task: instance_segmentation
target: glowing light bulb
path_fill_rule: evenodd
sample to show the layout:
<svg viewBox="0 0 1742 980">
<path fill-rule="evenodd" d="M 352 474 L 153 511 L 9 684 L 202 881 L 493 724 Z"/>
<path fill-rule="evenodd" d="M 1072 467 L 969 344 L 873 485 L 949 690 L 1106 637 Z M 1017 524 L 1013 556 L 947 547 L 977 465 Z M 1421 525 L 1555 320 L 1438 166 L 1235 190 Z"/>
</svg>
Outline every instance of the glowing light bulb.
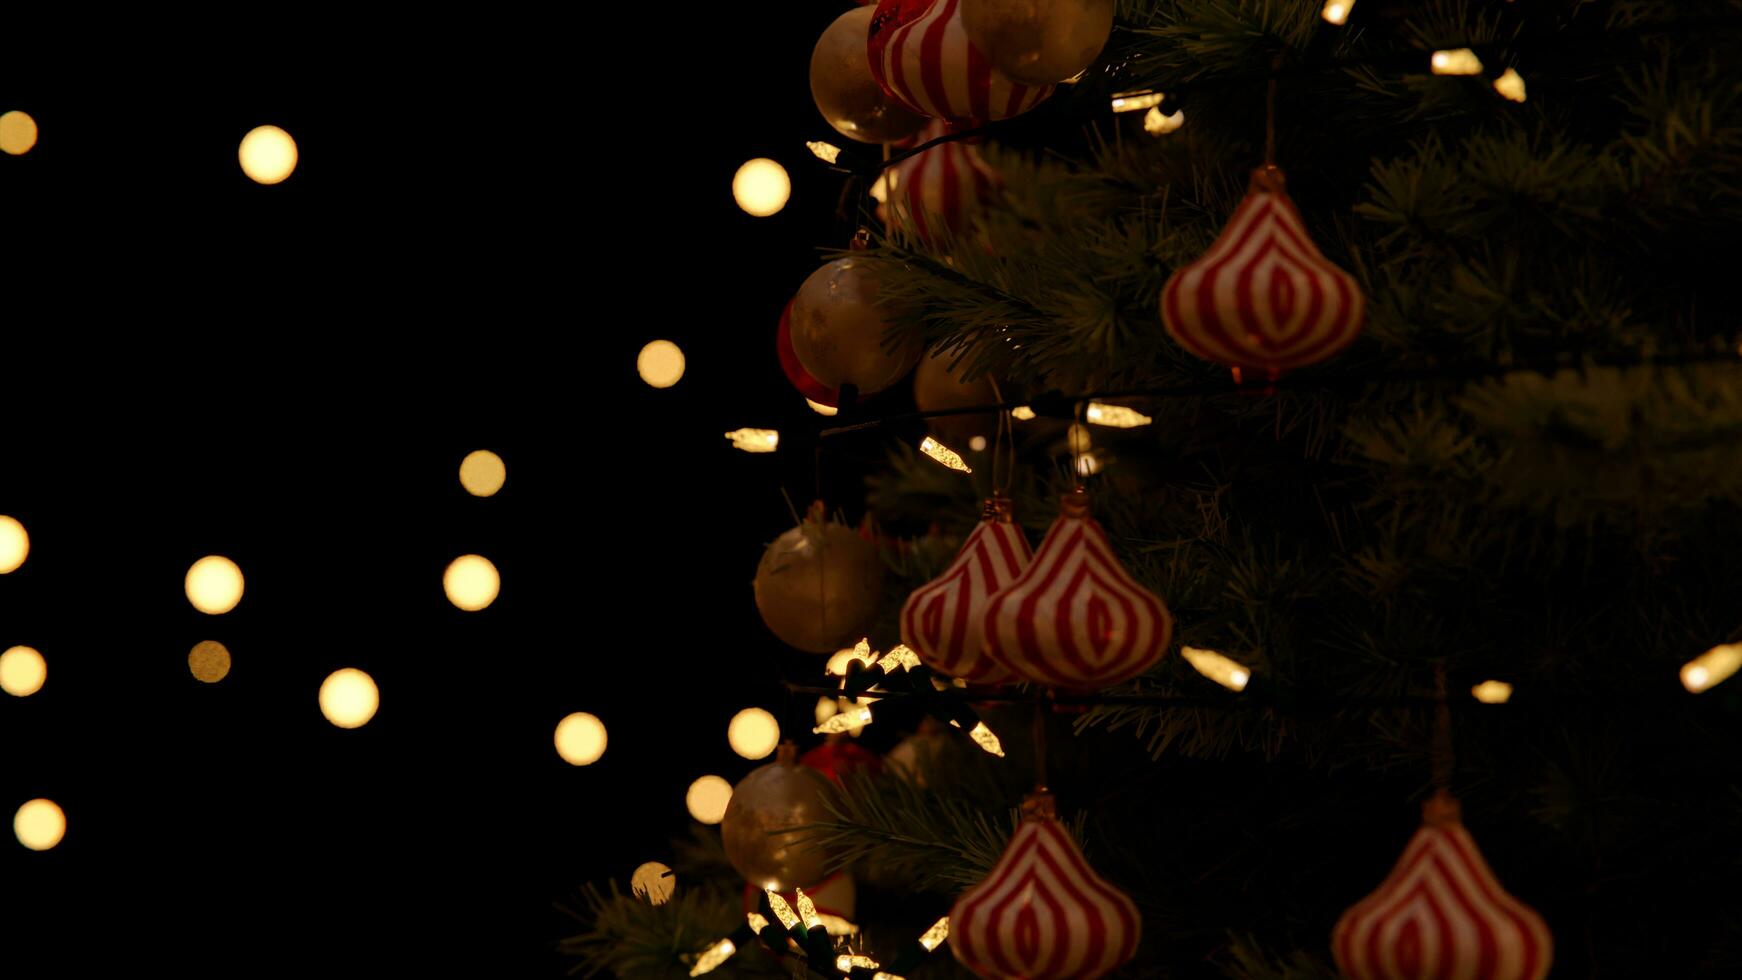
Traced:
<svg viewBox="0 0 1742 980">
<path fill-rule="evenodd" d="M 1321 10 L 1321 16 L 1323 20 L 1331 24 L 1340 26 L 1345 24 L 1356 0 L 1327 0 Z"/>
<path fill-rule="evenodd" d="M 743 164 L 734 175 L 732 186 L 733 196 L 740 208 L 752 216 L 767 217 L 779 212 L 786 204 L 790 196 L 791 184 L 786 170 L 776 161 L 766 158 L 755 158 Z"/>
<path fill-rule="evenodd" d="M 837 915 L 824 913 L 819 916 L 822 926 L 827 934 L 832 937 L 840 937 L 856 935 L 859 931 L 858 926 Z"/>
<path fill-rule="evenodd" d="M 918 942 L 929 952 L 933 951 L 948 938 L 950 926 L 950 919 L 946 916 L 935 923 L 923 934 L 919 938 Z"/>
<path fill-rule="evenodd" d="M 21 155 L 29 151 L 36 143 L 38 136 L 38 127 L 33 117 L 21 110 L 12 110 L 0 115 L 0 151 L 10 155 Z"/>
<path fill-rule="evenodd" d="M 801 921 L 797 914 L 774 888 L 764 888 L 772 909 L 783 928 L 789 931 L 798 926 Z"/>
<path fill-rule="evenodd" d="M 1509 68 L 1493 81 L 1493 86 L 1497 93 L 1511 101 L 1522 103 L 1526 101 L 1526 85 L 1521 75 L 1515 69 Z"/>
<path fill-rule="evenodd" d="M 1494 704 L 1507 703 L 1513 692 L 1513 687 L 1510 683 L 1491 679 L 1482 682 L 1472 687 L 1471 692 L 1473 697 L 1480 702 L 1488 704 Z"/>
<path fill-rule="evenodd" d="M 819 697 L 814 710 L 816 724 L 821 725 L 840 711 L 836 698 L 825 695 Z"/>
<path fill-rule="evenodd" d="M 970 450 L 976 452 L 984 452 L 988 444 L 987 440 L 984 436 L 977 435 L 970 437 L 969 446 Z"/>
<path fill-rule="evenodd" d="M 768 927 L 769 923 L 767 919 L 758 912 L 752 911 L 746 914 L 747 923 L 754 933 L 760 934 L 762 930 Z"/>
<path fill-rule="evenodd" d="M 908 670 L 920 666 L 921 662 L 916 653 L 904 644 L 899 644 L 875 661 L 875 665 L 886 675 L 892 673 L 897 669 Z"/>
<path fill-rule="evenodd" d="M 1118 428 L 1132 428 L 1152 424 L 1152 418 L 1128 407 L 1095 402 L 1090 402 L 1085 411 L 1085 420 L 1092 424 Z"/>
<path fill-rule="evenodd" d="M 1084 452 L 1076 457 L 1075 467 L 1077 474 L 1084 477 L 1092 476 L 1100 472 L 1101 464 L 1093 452 Z"/>
<path fill-rule="evenodd" d="M 0 515 L 0 574 L 7 574 L 19 568 L 27 558 L 29 551 L 29 536 L 21 522 L 9 516 Z"/>
<path fill-rule="evenodd" d="M 1092 446 L 1092 439 L 1091 430 L 1079 423 L 1073 423 L 1067 431 L 1067 441 L 1070 451 L 1074 453 L 1080 453 L 1088 451 Z"/>
<path fill-rule="evenodd" d="M 815 905 L 811 898 L 803 892 L 801 888 L 795 888 L 796 911 L 807 930 L 819 928 L 822 924 Z"/>
<path fill-rule="evenodd" d="M 1011 410 L 1011 415 L 1014 419 L 1025 421 L 1036 419 L 1037 415 L 1031 407 L 1027 406 L 1017 406 Z"/>
<path fill-rule="evenodd" d="M 722 778 L 714 775 L 705 775 L 692 783 L 686 794 L 686 806 L 691 816 L 700 823 L 711 825 L 721 823 L 732 794 L 732 785 Z"/>
<path fill-rule="evenodd" d="M 1700 693 L 1726 680 L 1742 668 L 1742 642 L 1716 646 L 1685 664 L 1681 671 L 1681 679 L 1684 686 L 1690 693 Z"/>
<path fill-rule="evenodd" d="M 741 428 L 725 434 L 725 438 L 729 439 L 735 448 L 746 452 L 757 453 L 767 453 L 774 452 L 778 449 L 779 435 L 778 430 L 750 428 Z"/>
<path fill-rule="evenodd" d="M 653 388 L 668 388 L 678 383 L 685 371 L 685 357 L 676 343 L 661 339 L 649 342 L 640 351 L 637 358 L 637 370 L 642 380 Z"/>
<path fill-rule="evenodd" d="M 1203 676 L 1231 690 L 1242 691 L 1250 681 L 1250 669 L 1215 651 L 1185 646 L 1180 651 L 1189 664 Z"/>
<path fill-rule="evenodd" d="M 555 729 L 554 742 L 558 755 L 565 761 L 574 766 L 586 766 L 598 761 L 606 750 L 608 740 L 607 731 L 601 720 L 587 712 L 574 712 L 561 719 Z"/>
<path fill-rule="evenodd" d="M 193 564 L 185 575 L 184 586 L 188 600 L 197 610 L 210 615 L 224 614 L 234 609 L 241 599 L 244 591 L 244 578 L 237 564 L 226 557 L 213 555 L 202 558 Z"/>
<path fill-rule="evenodd" d="M 710 973 L 733 956 L 737 950 L 731 938 L 719 939 L 699 956 L 688 976 L 694 977 Z"/>
<path fill-rule="evenodd" d="M 631 875 L 631 890 L 633 895 L 644 899 L 652 905 L 662 905 L 669 901 L 675 889 L 676 880 L 669 867 L 659 862 L 647 862 L 638 866 Z"/>
<path fill-rule="evenodd" d="M 46 681 L 46 661 L 36 649 L 26 646 L 13 646 L 0 655 L 0 689 L 15 697 L 26 697 L 38 692 Z"/>
<path fill-rule="evenodd" d="M 826 674 L 834 676 L 845 676 L 849 664 L 855 660 L 866 666 L 870 666 L 877 657 L 872 652 L 867 638 L 860 640 L 853 648 L 840 650 L 831 655 L 825 666 Z"/>
<path fill-rule="evenodd" d="M 981 748 L 988 753 L 1001 758 L 1005 756 L 998 738 L 982 720 L 968 733 L 970 738 Z M 951 726 L 960 729 L 960 722 L 951 719 Z"/>
<path fill-rule="evenodd" d="M 231 669 L 232 661 L 230 652 L 223 643 L 207 639 L 195 645 L 189 652 L 188 663 L 190 673 L 198 680 L 205 683 L 215 683 L 225 678 Z"/>
<path fill-rule="evenodd" d="M 14 823 L 15 836 L 23 846 L 34 851 L 45 851 L 57 846 L 63 839 L 66 828 L 66 818 L 61 808 L 51 800 L 39 798 L 27 801 L 15 812 Z"/>
<path fill-rule="evenodd" d="M 904 980 L 906 979 L 902 976 L 880 971 L 873 974 L 872 980 Z"/>
<path fill-rule="evenodd" d="M 379 706 L 379 692 L 376 684 L 368 674 L 356 668 L 344 668 L 330 674 L 320 687 L 318 698 L 321 711 L 330 723 L 343 729 L 355 729 L 367 724 L 375 715 Z"/>
<path fill-rule="evenodd" d="M 500 593 L 500 576 L 495 566 L 487 559 L 479 555 L 471 554 L 454 559 L 447 567 L 443 575 L 443 589 L 450 602 L 459 609 L 466 611 L 480 611 L 491 605 Z"/>
<path fill-rule="evenodd" d="M 1165 97 L 1164 93 L 1149 91 L 1138 91 L 1118 94 L 1111 98 L 1111 110 L 1115 113 L 1121 113 L 1144 110 L 1158 107 Z"/>
<path fill-rule="evenodd" d="M 241 168 L 249 178 L 263 185 L 272 185 L 282 182 L 291 175 L 298 163 L 298 149 L 292 137 L 284 130 L 276 126 L 264 125 L 251 130 L 242 140 L 238 152 Z"/>
<path fill-rule="evenodd" d="M 1478 56 L 1468 47 L 1458 49 L 1445 49 L 1433 52 L 1430 62 L 1432 72 L 1437 75 L 1475 75 L 1481 73 L 1483 66 Z"/>
<path fill-rule="evenodd" d="M 807 141 L 806 146 L 816 157 L 826 163 L 833 164 L 837 162 L 841 148 L 833 144 L 821 141 Z"/>
<path fill-rule="evenodd" d="M 838 971 L 844 974 L 856 967 L 876 970 L 881 964 L 870 957 L 858 954 L 838 954 L 835 965 Z"/>
<path fill-rule="evenodd" d="M 831 417 L 837 415 L 839 410 L 837 406 L 828 406 L 807 398 L 806 403 L 813 411 L 820 415 L 827 417 Z"/>
<path fill-rule="evenodd" d="M 1161 136 L 1174 132 L 1183 127 L 1186 118 L 1183 109 L 1177 110 L 1169 115 L 1164 115 L 1159 108 L 1150 108 L 1144 117 L 1143 124 L 1146 133 L 1153 136 Z"/>
<path fill-rule="evenodd" d="M 506 475 L 505 464 L 500 456 L 488 450 L 477 450 L 468 454 L 462 461 L 459 472 L 460 481 L 466 492 L 479 497 L 491 497 L 504 486 Z"/>
<path fill-rule="evenodd" d="M 763 709 L 752 707 L 738 712 L 731 720 L 728 727 L 728 742 L 735 752 L 746 759 L 759 760 L 773 753 L 780 741 L 780 729 L 777 721 L 771 713 Z"/>
<path fill-rule="evenodd" d="M 855 728 L 870 724 L 873 720 L 870 705 L 857 704 L 842 709 L 812 729 L 814 734 L 833 734 L 847 732 Z"/>
<path fill-rule="evenodd" d="M 949 468 L 964 473 L 973 472 L 960 455 L 931 436 L 926 436 L 922 441 L 919 448 L 922 453 Z"/>
</svg>

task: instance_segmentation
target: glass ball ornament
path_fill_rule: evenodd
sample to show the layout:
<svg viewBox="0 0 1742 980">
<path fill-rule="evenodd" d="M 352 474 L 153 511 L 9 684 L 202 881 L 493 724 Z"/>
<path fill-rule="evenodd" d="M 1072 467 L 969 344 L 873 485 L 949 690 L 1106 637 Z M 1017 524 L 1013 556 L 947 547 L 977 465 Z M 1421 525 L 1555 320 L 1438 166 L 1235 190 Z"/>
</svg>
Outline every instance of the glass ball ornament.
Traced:
<svg viewBox="0 0 1742 980">
<path fill-rule="evenodd" d="M 759 563 L 753 585 L 757 608 L 769 629 L 786 644 L 806 652 L 831 654 L 864 636 L 880 605 L 883 567 L 874 545 L 843 524 L 826 520 L 820 501 L 799 525 L 787 531 L 769 545 Z"/>
<path fill-rule="evenodd" d="M 814 102 L 825 120 L 839 133 L 859 142 L 876 143 L 900 141 L 922 129 L 927 119 L 900 105 L 883 90 L 870 71 L 866 42 L 874 9 L 863 6 L 842 14 L 827 28 L 814 47 L 810 65 L 810 84 Z"/>
<path fill-rule="evenodd" d="M 804 842 L 805 832 L 774 833 L 831 819 L 823 799 L 828 788 L 827 780 L 815 770 L 797 763 L 795 746 L 788 742 L 781 746 L 776 761 L 753 770 L 734 787 L 720 829 L 729 862 L 752 886 L 782 891 L 815 885 L 827 875 L 827 856 L 822 850 Z"/>
<path fill-rule="evenodd" d="M 1073 78 L 1096 60 L 1110 37 L 1114 14 L 1114 0 L 961 0 L 961 14 L 968 39 L 998 71 L 1017 81 L 1032 85 L 1050 84 Z"/>
<path fill-rule="evenodd" d="M 878 285 L 863 257 L 849 256 L 823 265 L 806 279 L 792 302 L 791 342 L 800 366 L 820 383 L 832 389 L 852 383 L 862 396 L 884 390 L 908 373 L 924 349 L 917 337 L 898 341 L 892 349 L 885 349 L 885 335 L 890 327 L 878 302 Z"/>
</svg>

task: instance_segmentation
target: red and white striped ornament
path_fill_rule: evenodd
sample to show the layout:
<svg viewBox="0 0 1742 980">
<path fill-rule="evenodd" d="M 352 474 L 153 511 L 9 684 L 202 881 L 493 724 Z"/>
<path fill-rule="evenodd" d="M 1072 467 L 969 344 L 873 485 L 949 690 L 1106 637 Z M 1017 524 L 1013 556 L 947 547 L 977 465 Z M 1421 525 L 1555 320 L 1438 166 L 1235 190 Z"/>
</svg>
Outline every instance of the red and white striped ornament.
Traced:
<svg viewBox="0 0 1742 980">
<path fill-rule="evenodd" d="M 1014 81 L 992 67 L 990 61 L 969 42 L 959 9 L 960 0 L 880 0 L 869 29 L 868 52 L 872 75 L 891 97 L 919 113 L 962 124 L 994 121 L 1026 113 L 1051 93 L 1053 85 L 1029 85 Z"/>
<path fill-rule="evenodd" d="M 914 231 L 922 241 L 931 242 L 943 232 L 957 233 L 967 226 L 969 216 L 998 191 L 1001 181 L 997 173 L 982 160 L 977 148 L 963 140 L 954 140 L 936 146 L 902 160 L 891 169 L 897 212 L 908 216 Z M 916 139 L 923 143 L 947 134 L 948 126 L 941 121 L 933 121 Z"/>
<path fill-rule="evenodd" d="M 1343 913 L 1332 934 L 1333 953 L 1342 975 L 1350 980 L 1543 980 L 1552 965 L 1552 938 L 1541 916 L 1503 890 L 1460 820 L 1457 802 L 1443 791 L 1424 805 L 1424 821 L 1389 876 L 1375 892 Z"/>
<path fill-rule="evenodd" d="M 1352 276 L 1327 260 L 1312 242 L 1297 209 L 1287 195 L 1281 170 L 1268 166 L 1254 171 L 1246 196 L 1212 246 L 1201 258 L 1175 271 L 1162 290 L 1161 309 L 1166 331 L 1195 356 L 1235 369 L 1237 381 L 1248 371 L 1274 381 L 1284 372 L 1325 360 L 1356 339 L 1364 322 L 1365 299 Z"/>
<path fill-rule="evenodd" d="M 1132 900 L 1094 873 L 1052 811 L 1050 795 L 1039 795 L 1024 803 L 1026 817 L 986 879 L 960 896 L 950 912 L 950 947 L 957 960 L 980 977 L 996 980 L 1092 980 L 1116 969 L 1134 955 L 1141 933 L 1141 920 Z"/>
<path fill-rule="evenodd" d="M 1165 654 L 1171 637 L 1172 619 L 1162 599 L 1138 584 L 1117 560 L 1101 526 L 1090 516 L 1087 495 L 1079 488 L 1062 499 L 1060 514 L 1022 575 L 987 602 L 984 625 L 986 653 L 995 662 L 1028 682 L 1079 691 L 1104 688 L 1143 673 Z"/>
<path fill-rule="evenodd" d="M 1032 559 L 1031 549 L 1020 527 L 1012 521 L 1010 500 L 1000 494 L 986 501 L 982 520 L 967 538 L 955 559 L 939 576 L 914 591 L 904 603 L 900 617 L 901 641 L 915 652 L 925 664 L 941 674 L 978 683 L 1004 683 L 1013 677 L 984 654 L 984 608 L 992 595 L 1015 580 Z"/>
</svg>

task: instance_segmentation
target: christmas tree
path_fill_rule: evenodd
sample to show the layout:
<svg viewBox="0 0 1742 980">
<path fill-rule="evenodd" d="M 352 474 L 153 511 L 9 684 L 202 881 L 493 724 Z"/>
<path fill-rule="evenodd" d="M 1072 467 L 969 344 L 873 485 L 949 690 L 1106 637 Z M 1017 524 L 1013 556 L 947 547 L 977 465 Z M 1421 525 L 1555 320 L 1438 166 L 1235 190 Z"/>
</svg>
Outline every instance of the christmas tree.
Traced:
<svg viewBox="0 0 1742 980">
<path fill-rule="evenodd" d="M 1742 5 L 1731 1 L 1133 0 L 1101 4 L 891 0 L 842 17 L 846 56 L 813 62 L 818 170 L 837 174 L 848 224 L 868 231 L 802 287 L 781 333 L 803 394 L 839 411 L 743 439 L 791 459 L 789 486 L 831 497 L 772 547 L 757 578 L 769 645 L 826 653 L 867 639 L 858 658 L 767 654 L 825 733 L 819 775 L 737 792 L 733 807 L 788 807 L 747 837 L 700 824 L 674 853 L 675 876 L 587 886 L 572 910 L 582 924 L 562 945 L 582 972 L 628 976 L 1100 975 L 1229 977 L 1554 976 L 1735 976 L 1742 966 L 1734 829 L 1742 819 L 1742 692 L 1719 683 L 1742 657 L 1742 364 L 1732 242 L 1742 222 Z M 1029 880 L 1052 903 L 1008 936 L 968 899 L 1037 827 L 1065 870 Z M 977 624 L 963 637 L 902 608 L 994 526 L 1016 551 L 1040 554 L 937 600 Z M 825 937 L 790 889 L 827 885 L 854 933 Z M 1000 938 L 1063 948 L 1052 972 L 996 963 Z M 1127 661 L 1054 648 L 1073 628 L 1094 643 L 1130 639 Z M 1093 956 L 1078 957 L 1083 918 L 1074 902 L 1097 906 Z M 1082 566 L 1087 601 L 1045 576 Z M 927 930 L 955 907 L 951 957 Z M 900 379 L 918 359 L 913 407 Z"/>
</svg>

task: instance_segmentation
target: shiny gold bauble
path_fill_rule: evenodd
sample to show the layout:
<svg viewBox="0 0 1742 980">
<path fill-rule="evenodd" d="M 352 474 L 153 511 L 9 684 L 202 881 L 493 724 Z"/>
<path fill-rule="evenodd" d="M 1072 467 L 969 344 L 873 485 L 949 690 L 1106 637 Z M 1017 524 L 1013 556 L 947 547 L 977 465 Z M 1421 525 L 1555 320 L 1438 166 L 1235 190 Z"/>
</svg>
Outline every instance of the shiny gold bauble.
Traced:
<svg viewBox="0 0 1742 980">
<path fill-rule="evenodd" d="M 735 786 L 720 828 L 729 863 L 753 886 L 783 891 L 815 885 L 826 876 L 826 856 L 822 850 L 799 842 L 808 832 L 775 833 L 831 819 L 823 800 L 829 784 L 818 772 L 797 763 L 790 743 L 781 747 L 779 760 L 753 770 Z"/>
<path fill-rule="evenodd" d="M 883 338 L 889 326 L 877 304 L 878 287 L 864 259 L 851 256 L 828 263 L 811 274 L 801 286 L 792 304 L 791 339 L 794 352 L 804 369 L 826 387 L 837 388 L 845 384 L 855 385 L 862 396 L 891 386 L 910 370 L 924 347 L 916 340 L 905 341 L 886 353 Z"/>
<path fill-rule="evenodd" d="M 950 367 L 956 353 L 940 353 L 921 358 L 914 375 L 914 397 L 916 408 L 921 411 L 941 411 L 994 403 L 998 401 L 990 376 L 983 375 L 971 382 L 958 381 L 962 366 L 952 372 Z M 942 416 L 926 420 L 928 426 L 943 442 L 960 452 L 969 448 L 970 441 L 975 435 L 989 438 L 994 434 L 997 420 L 996 413 L 980 413 L 971 415 Z"/>
<path fill-rule="evenodd" d="M 891 98 L 871 75 L 868 58 L 868 32 L 874 9 L 868 6 L 845 12 L 826 29 L 814 48 L 810 65 L 810 84 L 815 104 L 828 123 L 844 136 L 861 142 L 876 143 L 898 141 L 918 132 L 926 123 L 926 118 L 910 111 Z"/>
<path fill-rule="evenodd" d="M 1073 77 L 1093 63 L 1109 39 L 1114 13 L 1114 0 L 961 0 L 961 14 L 966 35 L 996 69 L 1015 80 L 1033 85 L 1056 83 Z"/>
<path fill-rule="evenodd" d="M 882 564 L 874 545 L 843 524 L 823 520 L 819 508 L 813 508 L 812 515 L 768 545 L 757 568 L 754 589 L 757 608 L 771 631 L 788 645 L 812 653 L 832 653 L 864 637 L 878 610 L 882 591 Z"/>
</svg>

